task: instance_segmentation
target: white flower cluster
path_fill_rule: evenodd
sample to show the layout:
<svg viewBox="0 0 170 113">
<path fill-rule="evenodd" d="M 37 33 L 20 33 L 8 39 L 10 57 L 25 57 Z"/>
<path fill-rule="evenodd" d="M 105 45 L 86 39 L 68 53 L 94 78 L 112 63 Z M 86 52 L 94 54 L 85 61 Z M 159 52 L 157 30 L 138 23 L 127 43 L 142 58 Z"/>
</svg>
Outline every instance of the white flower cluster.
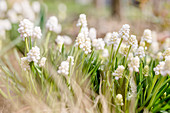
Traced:
<svg viewBox="0 0 170 113">
<path fill-rule="evenodd" d="M 58 34 L 59 33 L 61 33 L 62 27 L 60 26 L 62 25 L 58 23 L 58 21 L 57 17 L 53 16 L 52 16 L 47 20 L 46 27 L 49 31 L 52 31 Z"/>
<path fill-rule="evenodd" d="M 142 37 L 142 41 L 149 43 L 152 43 L 152 35 L 151 30 L 147 29 L 145 29 Z"/>
<path fill-rule="evenodd" d="M 166 58 L 165 61 L 163 61 L 159 62 L 159 63 L 154 69 L 156 75 L 159 75 L 160 74 L 164 76 L 169 75 L 170 75 L 170 56 Z"/>
<path fill-rule="evenodd" d="M 96 29 L 94 28 L 90 28 L 89 31 L 89 37 L 91 40 L 96 39 Z"/>
<path fill-rule="evenodd" d="M 27 19 L 25 19 L 21 21 L 20 22 L 19 26 L 18 31 L 20 34 L 20 35 L 23 39 L 24 41 L 26 37 L 28 37 L 32 36 L 34 24 L 30 21 Z"/>
<path fill-rule="evenodd" d="M 99 39 L 93 39 L 92 42 L 92 46 L 95 47 L 96 50 L 103 50 L 105 46 L 105 43 L 102 38 L 97 38 Z"/>
<path fill-rule="evenodd" d="M 90 53 L 91 51 L 91 39 L 89 38 L 89 34 L 87 24 L 86 15 L 84 14 L 80 14 L 80 17 L 78 22 L 78 26 L 81 26 L 80 32 L 77 37 L 76 40 L 75 46 L 77 46 L 82 49 L 85 53 L 86 54 Z"/>
<path fill-rule="evenodd" d="M 79 18 L 77 25 L 78 26 L 86 27 L 87 25 L 86 15 L 85 14 L 81 14 L 80 13 Z"/>
<path fill-rule="evenodd" d="M 122 105 L 124 105 L 123 102 L 123 98 L 121 94 L 117 94 L 115 99 L 115 103 L 118 105 L 124 106 Z"/>
<path fill-rule="evenodd" d="M 34 24 L 30 21 L 27 19 L 25 19 L 21 21 L 20 22 L 18 30 L 19 34 L 20 32 L 21 39 L 22 37 L 24 41 L 25 39 L 26 38 L 31 37 L 31 39 L 32 41 L 38 38 L 39 39 L 40 39 L 42 35 L 40 27 L 36 27 L 38 26 L 34 27 Z"/>
<path fill-rule="evenodd" d="M 55 40 L 56 43 L 62 45 L 63 44 L 67 45 L 71 45 L 72 44 L 72 40 L 69 36 L 65 35 L 62 36 L 60 35 L 59 34 Z"/>
<path fill-rule="evenodd" d="M 170 58 L 170 48 L 167 48 L 163 53 L 162 55 L 166 60 L 169 56 Z"/>
<path fill-rule="evenodd" d="M 120 30 L 119 33 L 119 38 L 123 38 L 126 42 L 128 40 L 130 31 L 130 26 L 128 24 L 124 24 Z"/>
<path fill-rule="evenodd" d="M 159 75 L 160 74 L 164 67 L 165 63 L 166 62 L 163 61 L 159 62 L 159 64 L 152 70 L 154 70 L 156 75 Z"/>
<path fill-rule="evenodd" d="M 109 52 L 108 49 L 103 49 L 102 54 L 103 57 L 108 57 L 109 56 Z"/>
<path fill-rule="evenodd" d="M 29 63 L 33 61 L 35 63 L 39 63 L 39 66 L 42 67 L 45 65 L 46 59 L 45 57 L 42 57 L 40 61 L 40 50 L 36 45 L 35 47 L 31 47 L 33 48 L 27 53 L 27 57 L 22 57 L 21 60 L 21 68 L 24 70 L 29 70 L 29 68 L 30 70 Z"/>
<path fill-rule="evenodd" d="M 36 16 L 39 16 L 37 15 L 40 11 L 40 3 L 37 1 L 32 2 L 32 3 L 31 5 L 29 0 L 14 1 L 16 2 L 12 3 L 12 6 L 9 0 L 0 0 L 0 18 L 8 18 L 12 23 L 16 23 L 20 20 L 24 18 L 26 18 L 32 20 L 32 21 L 36 19 Z"/>
<path fill-rule="evenodd" d="M 41 67 L 45 66 L 46 58 L 44 57 L 42 57 L 40 61 L 39 66 Z"/>
<path fill-rule="evenodd" d="M 33 62 L 32 61 L 36 63 L 38 63 L 38 61 L 40 58 L 40 50 L 36 45 L 35 47 L 31 47 L 33 48 L 27 53 L 27 58 L 29 62 Z"/>
<path fill-rule="evenodd" d="M 128 40 L 129 45 L 131 45 L 133 49 L 136 49 L 138 46 L 138 42 L 135 35 L 131 35 Z"/>
<path fill-rule="evenodd" d="M 120 78 L 122 78 L 125 67 L 123 65 L 119 65 L 117 69 L 116 69 L 114 73 L 111 74 L 116 77 L 114 78 L 117 80 Z"/>
<path fill-rule="evenodd" d="M 143 46 L 139 46 L 139 47 L 136 52 L 136 56 L 137 55 L 141 58 L 145 57 L 145 51 Z"/>
<path fill-rule="evenodd" d="M 59 74 L 68 75 L 69 73 L 69 62 L 67 61 L 62 61 L 60 67 L 59 65 L 59 70 L 57 71 Z"/>
<path fill-rule="evenodd" d="M 59 65 L 59 70 L 57 71 L 59 74 L 68 75 L 69 73 L 69 63 L 71 63 L 71 66 L 74 65 L 74 57 L 72 56 L 68 56 L 67 60 L 66 61 L 62 61 L 60 67 Z M 71 60 L 71 61 L 70 62 L 70 60 Z"/>
<path fill-rule="evenodd" d="M 33 30 L 32 38 L 33 40 L 37 39 L 41 39 L 42 35 L 40 27 L 38 27 L 36 26 Z"/>
<path fill-rule="evenodd" d="M 170 56 L 166 58 L 165 63 L 165 64 L 162 71 L 161 72 L 162 75 L 164 76 L 169 75 L 170 77 Z"/>
<path fill-rule="evenodd" d="M 112 43 L 110 42 L 112 37 L 112 33 L 110 32 L 109 32 L 107 33 L 106 34 L 104 38 L 105 43 L 108 45 L 110 45 Z"/>
<path fill-rule="evenodd" d="M 6 0 L 0 0 L 0 15 L 1 13 L 0 18 L 2 14 L 2 16 L 3 16 L 5 12 L 6 12 L 8 7 L 7 6 Z"/>
<path fill-rule="evenodd" d="M 116 50 L 120 42 L 119 34 L 117 32 L 113 32 L 111 36 L 111 38 L 109 42 L 109 43 L 114 45 L 114 49 Z"/>
<path fill-rule="evenodd" d="M 129 48 L 129 46 L 123 43 L 122 43 L 120 47 L 119 51 L 122 55 L 126 56 L 128 52 Z"/>
<path fill-rule="evenodd" d="M 131 58 L 131 60 L 128 65 L 130 71 L 132 72 L 133 71 L 138 72 L 139 71 L 138 67 L 139 69 L 140 60 L 138 56 L 134 56 L 136 57 Z"/>
</svg>

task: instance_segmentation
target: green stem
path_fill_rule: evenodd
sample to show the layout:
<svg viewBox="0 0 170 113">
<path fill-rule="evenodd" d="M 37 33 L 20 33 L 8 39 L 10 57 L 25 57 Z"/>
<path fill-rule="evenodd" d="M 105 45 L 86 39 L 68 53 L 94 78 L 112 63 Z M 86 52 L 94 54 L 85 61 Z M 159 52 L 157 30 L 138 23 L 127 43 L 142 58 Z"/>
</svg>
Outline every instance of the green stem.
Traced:
<svg viewBox="0 0 170 113">
<path fill-rule="evenodd" d="M 113 54 L 113 43 L 111 47 L 111 52 L 109 62 L 111 65 L 111 61 Z"/>
<path fill-rule="evenodd" d="M 130 52 L 132 46 L 130 46 L 128 50 L 128 52 L 125 58 L 124 65 L 125 69 L 126 68 L 126 64 L 128 56 Z"/>
<path fill-rule="evenodd" d="M 28 39 L 26 36 L 25 40 L 26 52 L 27 54 L 29 52 Z"/>
<path fill-rule="evenodd" d="M 127 94 L 129 79 L 130 81 L 130 77 L 132 73 L 133 72 L 129 72 L 128 78 L 125 85 L 125 107 L 124 105 L 125 109 L 125 113 L 127 113 L 128 110 L 126 110 L 127 106 Z"/>
<path fill-rule="evenodd" d="M 120 42 L 117 49 L 112 62 L 112 67 L 114 67 L 114 62 L 116 58 L 118 51 L 123 40 L 123 38 L 121 38 Z"/>
<path fill-rule="evenodd" d="M 45 55 L 47 53 L 49 40 L 51 33 L 52 32 L 48 32 L 45 43 Z"/>
</svg>

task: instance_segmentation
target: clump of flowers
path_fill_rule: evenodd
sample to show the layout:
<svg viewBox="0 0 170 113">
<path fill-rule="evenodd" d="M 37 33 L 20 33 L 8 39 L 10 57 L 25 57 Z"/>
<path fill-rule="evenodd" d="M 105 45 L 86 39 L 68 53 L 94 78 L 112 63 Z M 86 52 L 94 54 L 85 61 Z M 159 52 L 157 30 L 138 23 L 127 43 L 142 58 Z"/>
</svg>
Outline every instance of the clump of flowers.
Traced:
<svg viewBox="0 0 170 113">
<path fill-rule="evenodd" d="M 163 53 L 162 55 L 165 59 L 169 57 L 170 57 L 170 48 L 167 48 Z"/>
<path fill-rule="evenodd" d="M 42 67 L 45 65 L 46 59 L 45 57 L 42 57 L 40 61 L 40 50 L 36 45 L 35 47 L 31 47 L 33 48 L 28 52 L 26 57 L 22 57 L 21 60 L 21 68 L 24 70 L 30 70 L 30 65 L 29 67 L 30 62 L 33 62 L 37 64 L 39 63 L 39 66 Z"/>
<path fill-rule="evenodd" d="M 33 29 L 34 25 L 32 22 L 27 19 L 25 19 L 21 21 L 20 22 L 19 26 L 18 31 L 20 34 L 20 35 L 23 39 L 24 40 L 26 39 L 24 38 L 31 37 L 33 33 Z"/>
<path fill-rule="evenodd" d="M 133 72 L 133 71 L 138 72 L 139 70 L 139 68 L 140 60 L 138 56 L 134 56 L 136 57 L 133 57 L 128 65 L 129 69 L 129 70 Z"/>
<path fill-rule="evenodd" d="M 137 55 L 141 58 L 145 57 L 145 51 L 143 46 L 139 46 L 139 47 L 136 52 L 136 56 Z"/>
<path fill-rule="evenodd" d="M 114 73 L 111 74 L 116 77 L 114 78 L 117 80 L 120 78 L 122 78 L 125 67 L 123 65 L 119 65 L 117 69 L 116 69 Z"/>
<path fill-rule="evenodd" d="M 59 67 L 58 71 L 57 71 L 59 74 L 68 75 L 69 74 L 69 63 L 71 63 L 71 65 L 74 65 L 74 57 L 73 56 L 68 56 L 68 57 L 66 61 L 62 61 L 61 64 Z M 71 61 L 71 62 L 70 62 Z"/>
<path fill-rule="evenodd" d="M 89 34 L 88 30 L 87 25 L 86 15 L 84 14 L 80 14 L 80 16 L 78 22 L 78 26 L 81 26 L 80 32 L 77 37 L 76 40 L 75 46 L 77 46 L 82 49 L 85 53 L 86 54 L 90 53 L 91 51 L 91 39 L 89 38 Z"/>
<path fill-rule="evenodd" d="M 45 66 L 46 58 L 44 57 L 42 57 L 39 64 L 40 67 L 44 67 Z"/>
<path fill-rule="evenodd" d="M 133 49 L 136 49 L 138 47 L 138 43 L 135 35 L 131 35 L 128 40 L 129 45 L 132 46 Z"/>
<path fill-rule="evenodd" d="M 59 25 L 57 17 L 53 16 L 52 16 L 47 20 L 46 27 L 49 31 L 51 31 L 57 33 L 57 34 L 61 32 L 62 28 L 60 24 Z"/>
<path fill-rule="evenodd" d="M 43 36 L 42 35 L 40 27 L 36 27 L 38 26 L 34 27 L 32 35 L 32 39 L 34 40 L 35 39 L 39 39 Z"/>
<path fill-rule="evenodd" d="M 89 37 L 91 40 L 96 39 L 96 29 L 94 28 L 90 28 L 89 31 Z"/>
<path fill-rule="evenodd" d="M 122 55 L 126 56 L 128 52 L 129 48 L 129 46 L 123 43 L 123 45 L 122 43 L 119 51 Z"/>
<path fill-rule="evenodd" d="M 123 38 L 126 42 L 128 40 L 130 31 L 130 26 L 128 24 L 124 24 L 120 30 L 119 33 L 119 38 Z"/>
<path fill-rule="evenodd" d="M 159 75 L 163 69 L 165 64 L 165 63 L 166 62 L 163 61 L 159 62 L 159 63 L 154 69 L 156 75 Z"/>
<path fill-rule="evenodd" d="M 103 49 L 102 54 L 103 57 L 108 57 L 109 56 L 109 52 L 108 49 Z"/>
<path fill-rule="evenodd" d="M 166 57 L 165 63 L 162 70 L 161 69 L 161 73 L 163 76 L 170 75 L 170 56 L 168 57 Z"/>
<path fill-rule="evenodd" d="M 69 73 L 69 62 L 67 61 L 62 61 L 60 67 L 59 65 L 59 70 L 57 71 L 59 74 L 68 75 Z"/>
<path fill-rule="evenodd" d="M 105 45 L 105 43 L 102 38 L 97 38 L 99 39 L 94 39 L 92 42 L 92 46 L 95 47 L 96 50 L 103 50 Z"/>
<path fill-rule="evenodd" d="M 33 48 L 27 53 L 27 58 L 29 62 L 33 62 L 32 61 L 36 63 L 38 63 L 38 61 L 40 58 L 40 50 L 36 45 L 35 47 L 31 47 Z"/>
<path fill-rule="evenodd" d="M 78 26 L 86 27 L 87 25 L 86 15 L 85 14 L 81 14 L 80 13 L 79 18 L 77 25 Z"/>
<path fill-rule="evenodd" d="M 142 41 L 149 43 L 152 43 L 152 35 L 151 30 L 147 29 L 145 29 L 142 37 Z"/>
<path fill-rule="evenodd" d="M 25 19 L 21 21 L 20 22 L 18 30 L 19 34 L 20 32 L 21 39 L 22 37 L 24 41 L 26 39 L 24 38 L 29 38 L 30 37 L 32 41 L 36 39 L 40 39 L 42 36 L 41 30 L 40 27 L 36 26 L 35 28 L 34 25 L 30 20 L 26 19 Z"/>
<path fill-rule="evenodd" d="M 122 105 L 124 105 L 123 102 L 123 98 L 121 94 L 117 94 L 115 99 L 115 103 L 118 105 L 124 106 Z"/>
</svg>

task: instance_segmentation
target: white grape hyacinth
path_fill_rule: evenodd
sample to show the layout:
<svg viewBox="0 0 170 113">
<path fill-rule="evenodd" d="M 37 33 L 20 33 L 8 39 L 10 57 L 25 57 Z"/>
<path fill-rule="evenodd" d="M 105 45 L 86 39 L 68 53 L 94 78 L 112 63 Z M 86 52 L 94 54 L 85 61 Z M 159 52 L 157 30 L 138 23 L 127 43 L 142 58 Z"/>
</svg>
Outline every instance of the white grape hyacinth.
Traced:
<svg viewBox="0 0 170 113">
<path fill-rule="evenodd" d="M 130 52 L 127 59 L 129 61 L 131 61 L 133 57 L 133 53 Z"/>
<path fill-rule="evenodd" d="M 80 13 L 79 18 L 77 25 L 78 26 L 86 27 L 87 25 L 86 15 L 85 14 L 81 14 Z"/>
<path fill-rule="evenodd" d="M 35 0 L 32 4 L 32 8 L 34 12 L 38 14 L 40 12 L 41 8 L 40 2 L 36 1 Z"/>
<path fill-rule="evenodd" d="M 91 52 L 91 39 L 90 38 L 86 38 L 84 34 L 83 33 L 79 33 L 77 38 L 76 41 L 75 46 L 77 46 L 85 52 L 85 54 L 87 54 Z"/>
<path fill-rule="evenodd" d="M 90 28 L 89 31 L 89 37 L 91 40 L 96 39 L 96 29 L 94 28 Z"/>
<path fill-rule="evenodd" d="M 84 38 L 89 38 L 89 31 L 87 26 L 83 27 L 82 27 L 80 31 L 80 32 L 84 34 Z"/>
<path fill-rule="evenodd" d="M 91 42 L 90 38 L 86 38 L 85 41 L 84 45 L 83 50 L 85 53 L 86 54 L 90 53 L 91 51 Z"/>
<path fill-rule="evenodd" d="M 129 46 L 123 43 L 122 43 L 120 47 L 119 51 L 122 55 L 126 56 L 128 52 L 129 48 Z"/>
<path fill-rule="evenodd" d="M 166 60 L 169 56 L 170 58 L 170 48 L 167 48 L 163 53 L 162 55 Z"/>
<path fill-rule="evenodd" d="M 27 19 L 25 19 L 21 21 L 20 22 L 19 26 L 18 31 L 20 33 L 21 39 L 22 37 L 24 41 L 26 37 L 28 37 L 32 36 L 34 24 L 30 21 Z"/>
<path fill-rule="evenodd" d="M 74 65 L 74 57 L 72 56 L 68 56 L 67 60 L 70 64 L 70 61 L 72 66 Z"/>
<path fill-rule="evenodd" d="M 118 105 L 124 106 L 122 105 L 124 105 L 123 102 L 123 96 L 121 94 L 117 94 L 115 99 L 115 103 Z"/>
<path fill-rule="evenodd" d="M 64 44 L 67 45 L 71 45 L 72 44 L 72 40 L 71 37 L 70 37 L 66 35 L 63 36 L 64 40 Z"/>
<path fill-rule="evenodd" d="M 33 62 L 32 61 L 35 63 L 38 63 L 38 61 L 40 58 L 40 50 L 36 45 L 35 47 L 31 47 L 33 48 L 27 53 L 27 58 L 29 62 Z"/>
<path fill-rule="evenodd" d="M 147 29 L 145 29 L 142 37 L 142 40 L 148 43 L 152 43 L 152 34 L 151 30 Z"/>
<path fill-rule="evenodd" d="M 156 56 L 156 59 L 161 60 L 163 59 L 162 52 L 158 52 Z"/>
<path fill-rule="evenodd" d="M 44 67 L 45 66 L 46 58 L 44 57 L 42 57 L 39 63 L 40 68 L 41 67 Z"/>
<path fill-rule="evenodd" d="M 42 35 L 40 27 L 36 27 L 38 26 L 34 27 L 32 35 L 31 39 L 32 37 L 32 41 L 34 41 L 36 39 L 41 39 Z"/>
<path fill-rule="evenodd" d="M 57 17 L 53 16 L 52 16 L 47 20 L 46 27 L 49 31 L 52 31 L 56 33 L 60 33 L 62 29 L 61 25 L 58 23 L 58 21 Z"/>
<path fill-rule="evenodd" d="M 136 56 L 137 55 L 141 58 L 145 57 L 145 51 L 143 46 L 139 46 L 139 47 L 136 52 Z"/>
<path fill-rule="evenodd" d="M 120 30 L 119 31 L 119 38 L 123 38 L 126 42 L 128 40 L 130 31 L 130 26 L 128 24 L 124 24 Z"/>
<path fill-rule="evenodd" d="M 116 69 L 114 73 L 111 74 L 116 77 L 114 78 L 117 80 L 120 78 L 122 78 L 125 67 L 123 65 L 119 65 L 117 69 Z"/>
<path fill-rule="evenodd" d="M 103 49 L 102 54 L 103 57 L 109 57 L 109 53 L 108 49 Z"/>
<path fill-rule="evenodd" d="M 111 44 L 113 44 L 114 48 L 114 50 L 117 50 L 117 48 L 120 42 L 119 34 L 117 32 L 113 32 L 111 38 L 109 42 Z"/>
<path fill-rule="evenodd" d="M 138 42 L 135 35 L 131 35 L 128 40 L 129 45 L 133 46 L 132 47 L 132 49 L 137 49 L 138 45 Z"/>
<path fill-rule="evenodd" d="M 105 43 L 102 38 L 100 38 L 92 40 L 92 46 L 95 47 L 96 50 L 103 50 L 105 46 Z"/>
<path fill-rule="evenodd" d="M 112 37 L 112 33 L 110 32 L 109 32 L 105 34 L 107 35 L 104 37 L 105 44 L 106 43 L 108 45 L 110 45 L 112 43 L 110 42 Z"/>
<path fill-rule="evenodd" d="M 166 58 L 164 66 L 162 70 L 161 71 L 161 75 L 165 76 L 168 75 L 170 76 L 170 56 Z"/>
<path fill-rule="evenodd" d="M 130 63 L 128 65 L 130 71 L 133 72 L 133 71 L 138 72 L 139 70 L 139 68 L 140 60 L 138 56 L 136 56 L 132 58 Z"/>
<path fill-rule="evenodd" d="M 79 46 L 79 48 L 83 48 L 84 46 L 85 38 L 83 33 L 79 33 L 75 41 L 75 43 L 76 41 L 75 46 Z"/>
<path fill-rule="evenodd" d="M 118 40 L 119 34 L 117 32 L 113 32 L 110 39 L 112 45 L 113 44 L 115 44 L 113 45 L 118 44 Z"/>
<path fill-rule="evenodd" d="M 59 35 L 58 35 L 55 41 L 57 44 L 57 48 L 61 54 L 62 46 L 64 44 L 64 40 L 65 41 L 63 36 Z"/>
<path fill-rule="evenodd" d="M 159 75 L 160 74 L 164 67 L 165 63 L 166 62 L 163 61 L 159 62 L 159 64 L 152 70 L 154 70 L 156 75 Z"/>
<path fill-rule="evenodd" d="M 27 58 L 28 57 L 22 57 L 21 60 L 21 64 L 20 62 L 21 67 L 24 71 L 29 70 L 30 70 L 30 67 L 29 62 Z"/>
<path fill-rule="evenodd" d="M 67 61 L 62 61 L 60 67 L 59 65 L 59 70 L 57 71 L 59 74 L 68 75 L 69 73 L 69 62 Z"/>
</svg>

